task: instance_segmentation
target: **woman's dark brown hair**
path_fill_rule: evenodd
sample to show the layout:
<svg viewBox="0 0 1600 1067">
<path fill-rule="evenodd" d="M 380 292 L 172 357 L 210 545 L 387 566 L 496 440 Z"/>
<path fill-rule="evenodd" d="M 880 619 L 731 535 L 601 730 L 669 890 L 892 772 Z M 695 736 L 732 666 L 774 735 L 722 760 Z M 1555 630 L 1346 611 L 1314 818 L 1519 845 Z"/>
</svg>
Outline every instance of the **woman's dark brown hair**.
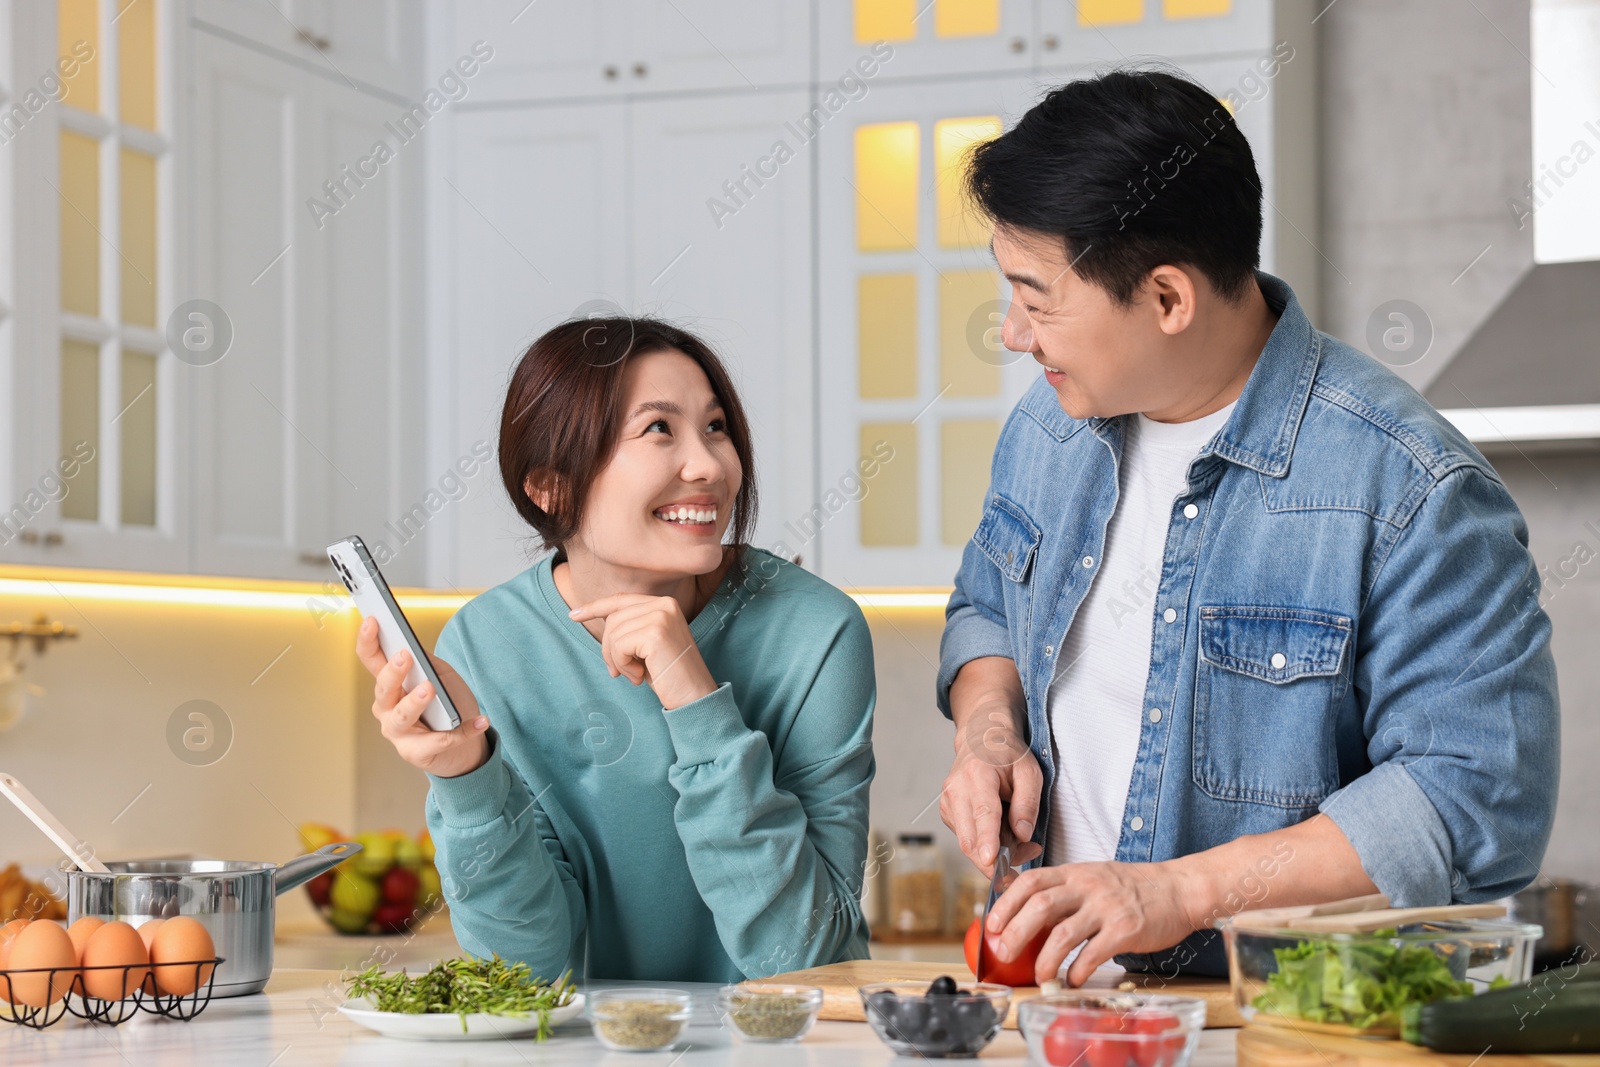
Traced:
<svg viewBox="0 0 1600 1067">
<path fill-rule="evenodd" d="M 629 360 L 658 351 L 679 351 L 695 362 L 705 374 L 724 415 L 726 430 L 743 470 L 728 528 L 738 560 L 753 531 L 757 510 L 756 475 L 748 421 L 726 367 L 707 344 L 688 332 L 654 317 L 578 318 L 558 325 L 534 341 L 520 359 L 510 379 L 500 425 L 499 460 L 503 483 L 520 516 L 531 525 L 545 546 L 559 548 L 578 534 L 590 486 L 612 457 L 619 442 L 623 412 L 623 372 Z M 530 483 L 546 489 L 548 509 L 537 506 L 526 489 Z"/>
</svg>

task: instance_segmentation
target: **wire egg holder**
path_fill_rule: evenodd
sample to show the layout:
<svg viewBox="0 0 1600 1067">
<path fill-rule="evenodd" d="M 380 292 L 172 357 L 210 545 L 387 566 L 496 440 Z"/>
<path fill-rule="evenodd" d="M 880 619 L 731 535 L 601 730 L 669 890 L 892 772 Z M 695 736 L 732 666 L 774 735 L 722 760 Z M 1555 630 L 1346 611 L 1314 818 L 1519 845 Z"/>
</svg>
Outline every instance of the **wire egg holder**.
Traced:
<svg viewBox="0 0 1600 1067">
<path fill-rule="evenodd" d="M 0 970 L 0 1020 L 41 1030 L 58 1022 L 69 1014 L 88 1021 L 116 1025 L 128 1020 L 141 1011 L 181 1020 L 193 1019 L 210 1003 L 217 967 L 225 961 L 221 956 L 206 960 L 180 961 L 155 965 L 144 963 Z M 80 972 L 123 971 L 121 988 L 129 989 L 129 972 L 142 969 L 151 973 L 122 1000 L 110 1001 L 87 995 Z M 16 1003 L 13 976 L 25 974 L 45 975 L 46 991 L 55 991 L 64 982 L 70 982 L 67 994 L 42 1007 Z M 159 968 L 178 968 L 195 967 L 195 991 L 184 994 L 168 994 L 155 991 L 154 971 Z"/>
</svg>

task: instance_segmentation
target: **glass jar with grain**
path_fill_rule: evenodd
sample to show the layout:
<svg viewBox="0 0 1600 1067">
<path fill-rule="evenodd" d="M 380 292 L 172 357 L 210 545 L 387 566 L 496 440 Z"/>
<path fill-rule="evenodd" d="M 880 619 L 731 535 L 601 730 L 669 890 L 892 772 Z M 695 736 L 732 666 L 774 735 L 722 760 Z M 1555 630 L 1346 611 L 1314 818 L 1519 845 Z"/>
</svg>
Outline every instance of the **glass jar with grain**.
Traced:
<svg viewBox="0 0 1600 1067">
<path fill-rule="evenodd" d="M 944 926 L 944 871 L 942 858 L 931 834 L 899 834 L 897 849 L 890 865 L 888 900 L 888 918 L 891 929 L 899 935 L 938 935 Z"/>
</svg>

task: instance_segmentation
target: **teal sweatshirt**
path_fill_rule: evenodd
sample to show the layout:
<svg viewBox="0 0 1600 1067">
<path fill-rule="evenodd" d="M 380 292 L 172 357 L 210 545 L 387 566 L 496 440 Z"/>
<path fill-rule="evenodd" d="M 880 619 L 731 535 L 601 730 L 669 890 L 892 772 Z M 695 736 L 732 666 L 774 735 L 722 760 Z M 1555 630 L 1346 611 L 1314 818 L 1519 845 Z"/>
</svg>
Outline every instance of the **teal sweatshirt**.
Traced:
<svg viewBox="0 0 1600 1067">
<path fill-rule="evenodd" d="M 596 639 L 569 615 L 546 560 L 467 603 L 445 626 L 434 653 L 462 674 L 490 721 L 490 756 L 483 766 L 458 778 L 431 777 L 426 814 L 455 934 L 465 952 L 526 961 L 536 975 L 553 978 L 570 968 L 576 978 L 727 982 L 868 956 L 868 931 L 858 905 L 866 856 L 875 676 L 868 626 L 852 599 L 819 578 L 762 550 L 749 549 L 743 577 L 730 572 L 689 629 L 719 689 L 699 700 L 665 712 L 649 687 L 609 676 Z"/>
</svg>

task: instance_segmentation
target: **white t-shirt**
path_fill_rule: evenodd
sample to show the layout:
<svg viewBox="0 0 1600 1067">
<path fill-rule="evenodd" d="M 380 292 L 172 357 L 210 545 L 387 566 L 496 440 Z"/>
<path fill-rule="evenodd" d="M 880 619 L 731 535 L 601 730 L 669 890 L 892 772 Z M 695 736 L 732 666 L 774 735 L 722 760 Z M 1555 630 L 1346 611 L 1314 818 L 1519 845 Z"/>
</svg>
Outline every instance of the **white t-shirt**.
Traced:
<svg viewBox="0 0 1600 1067">
<path fill-rule="evenodd" d="M 1098 571 L 1065 636 L 1046 704 L 1057 758 L 1045 862 L 1051 864 L 1114 860 L 1144 716 L 1144 694 L 1149 671 L 1154 617 L 1164 606 L 1156 603 L 1172 504 L 1185 487 L 1188 466 L 1228 419 L 1234 404 L 1186 423 L 1159 423 L 1138 414 L 1124 420 L 1125 440 L 1119 472 L 1119 495 Z"/>
</svg>

